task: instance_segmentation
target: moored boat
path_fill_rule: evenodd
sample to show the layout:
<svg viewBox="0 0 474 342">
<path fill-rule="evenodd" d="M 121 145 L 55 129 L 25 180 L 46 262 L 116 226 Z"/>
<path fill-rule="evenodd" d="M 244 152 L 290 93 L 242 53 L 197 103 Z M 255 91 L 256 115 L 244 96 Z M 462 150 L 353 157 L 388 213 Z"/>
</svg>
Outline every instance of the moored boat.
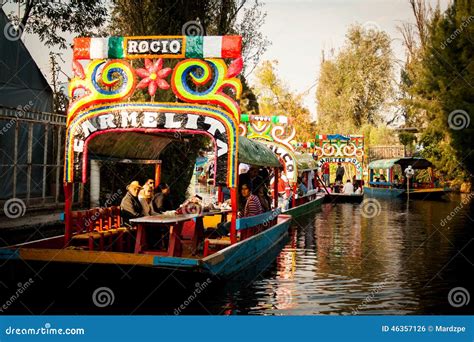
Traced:
<svg viewBox="0 0 474 342">
<path fill-rule="evenodd" d="M 369 179 L 368 186 L 364 187 L 364 191 L 370 196 L 391 197 L 408 197 L 412 199 L 438 199 L 450 191 L 450 189 L 441 185 L 437 178 L 436 180 L 432 163 L 423 158 L 409 157 L 404 158 L 384 159 L 372 161 L 368 166 L 369 172 Z M 410 178 L 407 185 L 407 178 L 404 172 L 410 167 L 414 170 L 414 174 Z"/>
</svg>

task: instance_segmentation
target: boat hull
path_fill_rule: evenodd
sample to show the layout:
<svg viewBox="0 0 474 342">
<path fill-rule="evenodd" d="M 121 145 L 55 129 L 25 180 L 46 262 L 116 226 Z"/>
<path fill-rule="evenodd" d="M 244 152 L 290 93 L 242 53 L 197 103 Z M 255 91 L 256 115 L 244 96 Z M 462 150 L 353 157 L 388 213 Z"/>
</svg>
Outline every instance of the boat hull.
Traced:
<svg viewBox="0 0 474 342">
<path fill-rule="evenodd" d="M 351 195 L 343 194 L 327 194 L 324 200 L 325 203 L 359 203 L 363 202 L 364 194 L 355 194 Z"/>
<path fill-rule="evenodd" d="M 285 211 L 284 210 L 284 214 L 289 215 L 290 215 L 295 218 L 296 217 L 312 212 L 322 205 L 325 196 L 320 196 L 313 200 Z"/>
<path fill-rule="evenodd" d="M 410 189 L 409 193 L 408 195 L 406 189 L 387 188 L 364 187 L 364 191 L 367 195 L 371 196 L 382 197 L 401 198 L 409 196 L 410 199 L 419 199 L 423 200 L 428 199 L 439 199 L 449 192 L 450 190 L 441 188 L 417 189 Z"/>
</svg>

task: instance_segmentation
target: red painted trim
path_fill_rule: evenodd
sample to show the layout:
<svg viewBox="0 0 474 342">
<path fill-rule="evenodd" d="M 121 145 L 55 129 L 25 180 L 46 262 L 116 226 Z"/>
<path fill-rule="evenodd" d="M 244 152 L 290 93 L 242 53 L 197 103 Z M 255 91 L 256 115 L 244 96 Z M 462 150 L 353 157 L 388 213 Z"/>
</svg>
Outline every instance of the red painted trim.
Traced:
<svg viewBox="0 0 474 342">
<path fill-rule="evenodd" d="M 273 187 L 274 185 L 273 194 L 274 208 L 277 208 L 278 206 L 278 190 L 279 174 L 279 170 L 276 166 L 274 169 L 274 182 Z"/>
<path fill-rule="evenodd" d="M 231 244 L 233 244 L 237 242 L 237 236 L 236 223 L 238 208 L 237 194 L 237 190 L 234 186 L 234 188 L 230 188 L 231 200 L 232 214 L 230 232 L 230 236 Z"/>
<path fill-rule="evenodd" d="M 72 219 L 71 214 L 73 197 L 73 193 L 72 188 L 73 184 L 71 183 L 63 183 L 65 199 L 65 232 L 64 245 L 67 246 L 72 236 Z"/>
</svg>

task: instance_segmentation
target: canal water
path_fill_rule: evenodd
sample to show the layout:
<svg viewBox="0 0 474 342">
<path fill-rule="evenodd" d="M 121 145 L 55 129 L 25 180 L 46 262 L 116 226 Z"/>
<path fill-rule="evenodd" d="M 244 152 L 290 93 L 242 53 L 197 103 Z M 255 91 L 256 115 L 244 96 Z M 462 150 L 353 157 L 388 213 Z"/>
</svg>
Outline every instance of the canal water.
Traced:
<svg viewBox="0 0 474 342">
<path fill-rule="evenodd" d="M 143 275 L 137 266 L 125 271 L 122 266 L 102 268 L 85 266 L 79 271 L 68 268 L 32 271 L 33 265 L 18 264 L 8 275 L 14 279 L 13 285 L 0 281 L 3 304 L 7 303 L 6 314 L 142 314 L 165 315 L 309 315 L 333 314 L 340 315 L 417 314 L 473 314 L 474 289 L 473 285 L 474 237 L 474 195 L 451 195 L 444 200 L 432 201 L 412 201 L 366 198 L 362 204 L 323 204 L 321 208 L 297 220 L 291 229 L 288 240 L 273 250 L 274 255 L 262 260 L 230 282 L 223 282 L 215 278 L 195 280 L 177 272 L 163 275 L 146 269 Z M 34 283 L 26 289 L 25 285 L 31 275 Z M 8 277 L 2 265 L 1 279 Z M 21 284 L 22 291 L 19 297 L 17 289 Z"/>
<path fill-rule="evenodd" d="M 221 304 L 222 312 L 229 314 L 273 315 L 362 314 L 474 314 L 471 296 L 474 295 L 473 279 L 474 273 L 474 214 L 473 195 L 453 195 L 444 200 L 432 201 L 413 201 L 366 198 L 362 204 L 323 204 L 321 210 L 297 221 L 290 233 L 290 240 L 279 255 L 275 263 L 251 282 L 241 284 L 241 289 L 227 291 L 224 301 L 219 300 L 201 303 L 215 309 Z"/>
</svg>

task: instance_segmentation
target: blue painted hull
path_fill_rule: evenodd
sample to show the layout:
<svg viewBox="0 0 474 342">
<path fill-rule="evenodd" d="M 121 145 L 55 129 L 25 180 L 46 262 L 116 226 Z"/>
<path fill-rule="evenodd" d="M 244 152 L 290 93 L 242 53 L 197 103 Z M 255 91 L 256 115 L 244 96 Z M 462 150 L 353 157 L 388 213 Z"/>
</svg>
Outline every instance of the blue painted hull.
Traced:
<svg viewBox="0 0 474 342">
<path fill-rule="evenodd" d="M 382 188 L 368 187 L 364 187 L 364 193 L 369 196 L 379 197 L 383 197 L 394 198 L 403 196 L 406 190 L 404 189 L 398 189 Z"/>
<path fill-rule="evenodd" d="M 258 259 L 263 258 L 267 255 L 268 251 L 279 245 L 282 240 L 287 236 L 291 221 L 291 216 L 284 215 L 280 215 L 278 224 L 267 230 L 229 247 L 215 253 L 210 256 L 203 259 L 201 267 L 207 272 L 222 277 L 228 277 L 243 270 L 255 263 Z"/>
</svg>

